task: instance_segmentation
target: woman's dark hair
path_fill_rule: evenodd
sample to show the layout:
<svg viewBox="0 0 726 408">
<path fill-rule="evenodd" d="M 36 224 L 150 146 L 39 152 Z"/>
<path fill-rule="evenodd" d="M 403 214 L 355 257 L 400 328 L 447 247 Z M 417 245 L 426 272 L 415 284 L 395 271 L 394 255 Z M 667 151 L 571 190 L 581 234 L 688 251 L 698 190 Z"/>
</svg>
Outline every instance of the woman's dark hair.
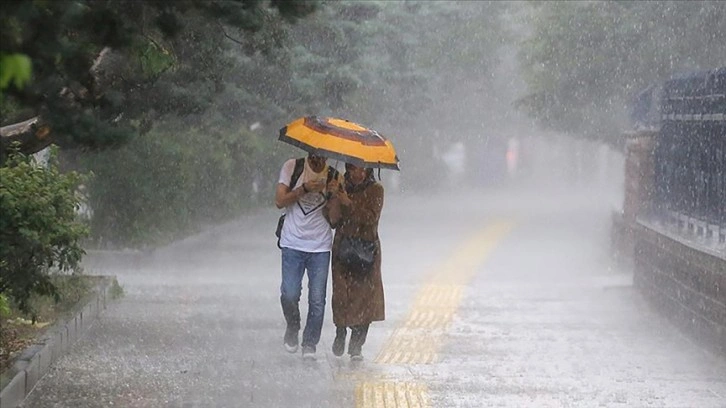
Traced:
<svg viewBox="0 0 726 408">
<path fill-rule="evenodd" d="M 371 178 L 373 178 L 373 168 L 364 168 L 366 173 L 366 179 Z M 345 163 L 346 174 L 349 171 L 351 166 L 359 167 L 360 169 L 360 166 L 357 166 L 350 163 Z"/>
<path fill-rule="evenodd" d="M 350 163 L 345 163 L 346 170 L 346 174 L 345 172 L 344 177 L 346 186 L 346 190 L 349 192 L 363 188 L 364 188 L 369 184 L 376 181 L 373 172 L 373 168 L 365 168 L 366 176 L 364 180 L 361 184 L 357 186 L 353 186 L 350 180 L 350 172 L 349 174 L 350 167 Z"/>
</svg>

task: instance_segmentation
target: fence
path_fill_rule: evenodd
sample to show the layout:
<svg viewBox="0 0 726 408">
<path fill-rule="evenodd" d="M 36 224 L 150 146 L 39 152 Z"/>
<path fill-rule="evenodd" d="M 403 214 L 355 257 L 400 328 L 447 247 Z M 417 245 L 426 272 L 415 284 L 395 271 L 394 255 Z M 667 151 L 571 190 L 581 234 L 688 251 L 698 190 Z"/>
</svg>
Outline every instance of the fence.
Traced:
<svg viewBox="0 0 726 408">
<path fill-rule="evenodd" d="M 653 202 L 656 215 L 669 218 L 674 222 L 689 229 L 698 230 L 693 232 L 711 237 L 716 234 L 714 239 L 723 244 L 726 227 L 726 67 L 717 70 L 686 75 L 664 82 L 660 98 L 660 134 L 656 141 L 654 160 L 655 194 Z"/>
</svg>

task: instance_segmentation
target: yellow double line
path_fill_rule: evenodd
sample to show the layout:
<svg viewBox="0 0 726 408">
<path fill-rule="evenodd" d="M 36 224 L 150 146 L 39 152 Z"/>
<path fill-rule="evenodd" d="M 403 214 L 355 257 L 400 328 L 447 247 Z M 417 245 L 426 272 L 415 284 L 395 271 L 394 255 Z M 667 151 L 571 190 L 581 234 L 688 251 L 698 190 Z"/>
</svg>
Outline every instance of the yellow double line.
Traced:
<svg viewBox="0 0 726 408">
<path fill-rule="evenodd" d="M 513 227 L 513 222 L 499 221 L 483 229 L 467 240 L 441 265 L 431 272 L 427 281 L 417 294 L 406 319 L 402 322 L 382 348 L 375 360 L 376 364 L 399 365 L 432 364 L 436 361 L 447 330 L 460 304 L 465 288 L 476 273 L 478 268 L 489 255 L 495 246 Z M 378 408 L 429 407 L 426 385 L 413 382 L 404 382 L 379 380 L 359 382 L 356 386 L 356 407 L 364 408 L 373 407 Z"/>
</svg>

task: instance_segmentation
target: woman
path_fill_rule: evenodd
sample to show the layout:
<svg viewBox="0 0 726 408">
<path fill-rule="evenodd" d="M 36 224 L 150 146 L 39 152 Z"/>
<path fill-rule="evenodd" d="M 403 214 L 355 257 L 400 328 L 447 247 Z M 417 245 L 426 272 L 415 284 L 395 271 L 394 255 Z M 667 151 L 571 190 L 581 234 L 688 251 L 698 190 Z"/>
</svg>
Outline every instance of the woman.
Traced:
<svg viewBox="0 0 726 408">
<path fill-rule="evenodd" d="M 333 288 L 332 303 L 333 319 L 336 326 L 336 335 L 332 348 L 334 354 L 339 357 L 344 353 L 347 329 L 351 328 L 351 335 L 347 350 L 351 360 L 362 360 L 362 347 L 365 342 L 370 322 L 385 320 L 384 294 L 381 273 L 381 249 L 378 234 L 378 224 L 384 200 L 384 190 L 381 184 L 377 183 L 373 175 L 373 170 L 346 163 L 345 187 L 336 194 L 330 207 L 329 217 L 336 230 L 332 248 L 332 272 Z M 360 239 L 371 244 L 374 253 L 372 266 L 364 268 L 349 265 L 341 256 L 345 251 L 344 245 L 349 238 Z"/>
</svg>

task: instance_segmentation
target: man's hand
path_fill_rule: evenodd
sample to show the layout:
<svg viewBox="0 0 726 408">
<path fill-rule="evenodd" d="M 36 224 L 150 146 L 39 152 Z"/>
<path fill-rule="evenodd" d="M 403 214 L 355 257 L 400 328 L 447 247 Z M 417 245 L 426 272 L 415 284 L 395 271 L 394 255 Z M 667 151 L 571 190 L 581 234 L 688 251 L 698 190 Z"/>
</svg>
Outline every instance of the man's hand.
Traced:
<svg viewBox="0 0 726 408">
<path fill-rule="evenodd" d="M 311 181 L 305 182 L 303 185 L 305 189 L 305 191 L 310 192 L 322 192 L 325 187 L 325 180 L 313 180 Z"/>
</svg>

